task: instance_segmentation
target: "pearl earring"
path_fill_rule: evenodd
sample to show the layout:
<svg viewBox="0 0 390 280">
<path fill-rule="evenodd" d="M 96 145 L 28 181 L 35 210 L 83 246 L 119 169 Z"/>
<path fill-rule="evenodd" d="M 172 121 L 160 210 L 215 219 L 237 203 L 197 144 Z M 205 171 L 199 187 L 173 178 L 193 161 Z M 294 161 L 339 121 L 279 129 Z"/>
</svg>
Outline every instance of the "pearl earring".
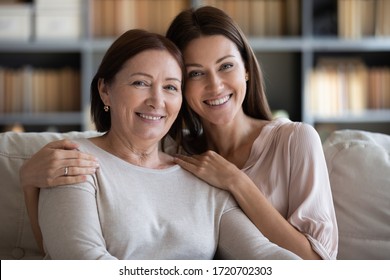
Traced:
<svg viewBox="0 0 390 280">
<path fill-rule="evenodd" d="M 249 76 L 247 72 L 245 75 L 245 80 L 248 81 L 249 80 Z"/>
<path fill-rule="evenodd" d="M 110 107 L 107 105 L 104 106 L 104 111 L 107 112 L 109 111 Z"/>
</svg>

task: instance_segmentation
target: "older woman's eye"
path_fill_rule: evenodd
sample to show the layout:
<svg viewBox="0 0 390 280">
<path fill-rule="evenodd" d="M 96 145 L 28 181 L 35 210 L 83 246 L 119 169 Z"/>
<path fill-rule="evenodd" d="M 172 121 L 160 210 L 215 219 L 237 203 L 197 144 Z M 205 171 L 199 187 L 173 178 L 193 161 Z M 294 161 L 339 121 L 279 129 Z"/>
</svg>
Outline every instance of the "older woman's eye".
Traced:
<svg viewBox="0 0 390 280">
<path fill-rule="evenodd" d="M 175 86 L 173 85 L 169 85 L 164 88 L 170 91 L 174 91 L 177 92 L 178 90 L 179 89 Z"/>
<path fill-rule="evenodd" d="M 133 85 L 137 87 L 146 87 L 147 85 L 147 83 L 143 81 L 135 81 L 130 84 Z"/>
</svg>

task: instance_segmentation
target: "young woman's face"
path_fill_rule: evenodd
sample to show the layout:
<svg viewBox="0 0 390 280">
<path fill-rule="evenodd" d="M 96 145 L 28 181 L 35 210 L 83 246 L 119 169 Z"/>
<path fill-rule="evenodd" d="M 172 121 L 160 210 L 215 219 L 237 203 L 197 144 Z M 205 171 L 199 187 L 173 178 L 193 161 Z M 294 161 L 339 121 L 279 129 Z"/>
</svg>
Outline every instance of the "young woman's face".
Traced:
<svg viewBox="0 0 390 280">
<path fill-rule="evenodd" d="M 100 85 L 99 88 L 101 97 L 104 103 L 110 106 L 111 120 L 111 130 L 115 130 L 125 134 L 127 138 L 134 140 L 139 139 L 142 141 L 152 140 L 157 142 L 166 134 L 176 118 L 180 109 L 182 101 L 182 93 L 181 89 L 182 77 L 182 72 L 177 62 L 167 51 L 153 50 L 148 50 L 140 53 L 126 62 L 121 70 L 116 75 L 113 82 L 109 85 Z"/>
<path fill-rule="evenodd" d="M 233 120 L 237 113 L 242 109 L 242 105 L 246 92 L 246 81 L 245 77 L 246 71 L 243 60 L 236 46 L 232 41 L 221 35 L 203 36 L 190 42 L 183 52 L 186 68 L 186 73 L 187 79 L 184 93 L 186 100 L 191 108 L 205 121 L 215 124 L 226 124 Z"/>
</svg>

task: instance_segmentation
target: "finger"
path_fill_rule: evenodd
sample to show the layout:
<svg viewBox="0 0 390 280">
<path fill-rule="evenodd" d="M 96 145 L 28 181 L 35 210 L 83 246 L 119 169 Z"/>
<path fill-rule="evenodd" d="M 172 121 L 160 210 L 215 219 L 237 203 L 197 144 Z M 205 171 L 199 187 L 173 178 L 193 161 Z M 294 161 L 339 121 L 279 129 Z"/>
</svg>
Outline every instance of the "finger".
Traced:
<svg viewBox="0 0 390 280">
<path fill-rule="evenodd" d="M 55 141 L 50 143 L 45 147 L 52 149 L 58 157 L 59 158 L 77 158 L 86 160 L 97 161 L 96 157 L 90 154 L 84 153 L 77 150 L 77 148 L 80 146 L 76 143 L 75 143 L 68 139 L 62 139 L 64 140 Z"/>
<path fill-rule="evenodd" d="M 52 156 L 54 159 L 63 160 L 71 159 L 74 160 L 80 160 L 80 162 L 89 162 L 89 164 L 93 164 L 93 162 L 97 162 L 98 161 L 96 157 L 90 154 L 84 153 L 77 150 L 68 150 L 56 149 L 52 152 Z M 74 165 L 78 165 L 77 163 Z"/>
<path fill-rule="evenodd" d="M 77 184 L 85 182 L 87 180 L 87 176 L 85 175 L 80 175 L 76 176 L 62 176 L 55 179 L 51 181 L 50 185 L 51 187 L 56 186 L 68 185 L 73 184 Z"/>
<path fill-rule="evenodd" d="M 65 166 L 72 167 L 79 167 L 83 168 L 84 167 L 91 167 L 98 168 L 99 166 L 99 162 L 92 160 L 86 159 L 72 158 L 68 158 L 66 159 L 59 159 L 56 163 L 56 168 L 67 167 Z"/>
<path fill-rule="evenodd" d="M 66 139 L 61 139 L 63 140 L 54 141 L 47 144 L 47 147 L 54 149 L 60 149 L 71 150 L 76 149 L 80 146 L 76 143 L 71 141 L 72 140 Z"/>
<path fill-rule="evenodd" d="M 197 170 L 197 166 L 191 162 L 188 161 L 186 161 L 191 159 L 190 157 L 186 157 L 186 159 L 184 159 L 181 157 L 174 157 L 174 162 L 178 164 L 183 168 L 188 171 L 194 174 L 196 174 Z"/>
<path fill-rule="evenodd" d="M 194 154 L 193 156 L 192 156 L 178 155 L 174 157 L 182 161 L 183 162 L 191 163 L 192 164 L 197 165 L 197 164 L 199 161 Z"/>
<path fill-rule="evenodd" d="M 97 168 L 93 167 L 77 167 L 67 166 L 67 174 L 65 171 L 65 167 L 58 169 L 56 173 L 56 177 L 63 177 L 61 176 L 70 177 L 86 175 L 90 175 L 96 173 Z"/>
</svg>

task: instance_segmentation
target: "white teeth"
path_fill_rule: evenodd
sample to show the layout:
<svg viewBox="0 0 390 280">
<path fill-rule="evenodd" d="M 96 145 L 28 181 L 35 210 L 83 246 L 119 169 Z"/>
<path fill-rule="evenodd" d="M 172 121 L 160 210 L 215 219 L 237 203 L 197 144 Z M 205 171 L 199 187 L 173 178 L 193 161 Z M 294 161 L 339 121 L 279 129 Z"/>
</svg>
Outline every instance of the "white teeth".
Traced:
<svg viewBox="0 0 390 280">
<path fill-rule="evenodd" d="M 226 96 L 225 97 L 213 100 L 210 100 L 206 101 L 207 104 L 212 106 L 216 106 L 221 105 L 225 103 L 230 99 L 230 95 Z"/>
<path fill-rule="evenodd" d="M 162 119 L 162 116 L 153 116 L 142 114 L 138 114 L 140 117 L 148 120 L 158 120 Z"/>
</svg>

